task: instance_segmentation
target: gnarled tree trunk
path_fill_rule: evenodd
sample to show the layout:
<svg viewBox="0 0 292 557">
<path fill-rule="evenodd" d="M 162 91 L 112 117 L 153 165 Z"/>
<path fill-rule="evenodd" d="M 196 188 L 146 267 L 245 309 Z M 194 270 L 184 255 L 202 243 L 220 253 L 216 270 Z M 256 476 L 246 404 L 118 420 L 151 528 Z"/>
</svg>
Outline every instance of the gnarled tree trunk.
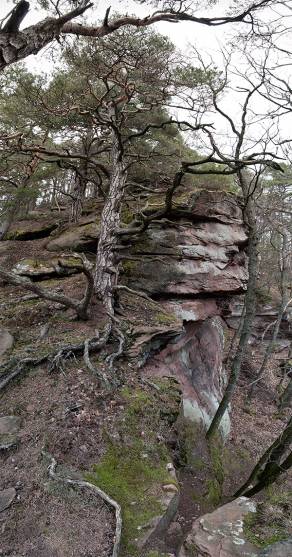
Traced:
<svg viewBox="0 0 292 557">
<path fill-rule="evenodd" d="M 124 194 L 127 176 L 127 171 L 118 127 L 114 124 L 112 130 L 112 140 L 111 163 L 112 167 L 108 194 L 102 211 L 100 235 L 97 250 L 96 267 L 94 283 L 96 295 L 102 300 L 107 313 L 111 316 L 114 316 L 113 299 L 114 288 L 117 284 L 118 274 L 118 269 L 115 258 L 116 258 L 115 248 L 117 244 L 117 232 L 120 227 L 121 206 Z M 114 105 L 110 110 L 111 121 L 115 121 L 116 118 Z"/>
</svg>

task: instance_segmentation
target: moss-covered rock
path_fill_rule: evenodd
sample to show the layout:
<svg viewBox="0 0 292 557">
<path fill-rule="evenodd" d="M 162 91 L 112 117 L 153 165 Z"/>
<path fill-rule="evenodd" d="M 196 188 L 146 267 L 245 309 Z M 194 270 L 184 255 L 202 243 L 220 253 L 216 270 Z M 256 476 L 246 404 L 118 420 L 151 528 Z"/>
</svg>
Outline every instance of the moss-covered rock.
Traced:
<svg viewBox="0 0 292 557">
<path fill-rule="evenodd" d="M 5 240 L 13 240 L 22 241 L 38 239 L 48 237 L 52 231 L 56 229 L 58 224 L 54 220 L 46 219 L 38 220 L 28 219 L 30 220 L 19 221 L 12 226 L 10 230 L 6 235 Z"/>
<path fill-rule="evenodd" d="M 64 258 L 60 257 L 58 258 L 51 258 L 46 260 L 35 258 L 28 259 L 30 258 L 20 260 L 13 268 L 13 272 L 19 275 L 31 278 L 35 280 L 45 280 L 51 277 L 59 277 L 68 276 L 80 272 L 80 266 L 78 269 L 78 260 L 73 257 L 68 257 Z"/>
<path fill-rule="evenodd" d="M 99 225 L 95 216 L 91 216 L 88 218 L 83 218 L 79 223 L 67 226 L 57 235 L 53 235 L 52 239 L 50 239 L 46 246 L 47 250 L 52 251 L 59 251 L 70 250 L 79 252 L 84 251 L 96 251 L 97 242 L 99 234 Z"/>
</svg>

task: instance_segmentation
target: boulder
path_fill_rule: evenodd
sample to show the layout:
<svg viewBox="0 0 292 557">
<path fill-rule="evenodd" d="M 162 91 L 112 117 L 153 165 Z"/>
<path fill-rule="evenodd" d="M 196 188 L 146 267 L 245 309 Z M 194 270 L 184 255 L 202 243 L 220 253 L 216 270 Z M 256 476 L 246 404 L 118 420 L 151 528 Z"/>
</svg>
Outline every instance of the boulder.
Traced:
<svg viewBox="0 0 292 557">
<path fill-rule="evenodd" d="M 172 206 L 172 210 L 169 216 L 175 219 L 186 216 L 193 221 L 215 221 L 228 224 L 237 223 L 242 224 L 242 220 L 241 198 L 231 193 L 220 191 L 210 191 L 206 189 L 202 189 L 191 194 L 187 192 L 182 195 L 174 196 Z M 162 208 L 164 206 L 160 197 L 155 203 L 155 199 L 149 201 L 149 208 L 144 211 L 145 214 L 149 214 L 151 210 Z"/>
<path fill-rule="evenodd" d="M 191 531 L 183 545 L 179 557 L 257 557 L 260 550 L 244 539 L 243 528 L 244 518 L 250 513 L 256 512 L 256 504 L 244 496 L 233 501 L 198 519 L 193 523 Z"/>
<path fill-rule="evenodd" d="M 38 239 L 48 237 L 52 231 L 56 229 L 58 225 L 55 220 L 49 219 L 36 220 L 32 219 L 27 219 L 29 220 L 19 221 L 13 225 L 5 237 L 6 240 L 13 240 L 22 241 Z"/>
<path fill-rule="evenodd" d="M 291 557 L 292 555 L 292 538 L 288 539 L 290 540 L 280 541 L 271 545 L 259 552 L 259 557 Z"/>
<path fill-rule="evenodd" d="M 96 221 L 96 217 L 92 216 L 89 218 L 84 218 L 77 224 L 69 225 L 60 232 L 57 236 L 53 236 L 46 245 L 46 249 L 50 251 L 61 251 L 70 250 L 79 252 L 82 251 L 96 251 L 97 242 L 99 233 L 99 225 Z"/>
<path fill-rule="evenodd" d="M 0 492 L 0 512 L 1 512 L 7 509 L 11 504 L 16 496 L 16 490 L 13 488 L 8 488 L 1 491 Z"/>
<path fill-rule="evenodd" d="M 3 354 L 12 347 L 14 341 L 13 336 L 9 333 L 8 329 L 0 328 L 0 361 Z"/>
<path fill-rule="evenodd" d="M 185 204 L 182 203 L 180 207 L 178 207 L 174 197 L 173 211 L 183 215 L 186 210 L 189 216 L 194 220 L 207 220 L 216 221 L 229 224 L 232 223 L 237 223 L 242 224 L 242 220 L 241 199 L 233 194 L 221 191 L 211 191 L 203 189 L 194 193 L 187 199 Z"/>
<path fill-rule="evenodd" d="M 19 431 L 20 427 L 20 418 L 16 416 L 2 416 L 0 419 L 0 450 L 6 450 L 12 447 L 17 445 L 18 441 L 17 435 Z"/>
<path fill-rule="evenodd" d="M 69 276 L 81 271 L 76 266 L 76 260 L 74 257 L 58 258 L 56 257 L 44 260 L 34 258 L 21 260 L 12 268 L 13 272 L 21 276 L 29 277 L 34 280 L 44 280 L 49 278 Z"/>
</svg>

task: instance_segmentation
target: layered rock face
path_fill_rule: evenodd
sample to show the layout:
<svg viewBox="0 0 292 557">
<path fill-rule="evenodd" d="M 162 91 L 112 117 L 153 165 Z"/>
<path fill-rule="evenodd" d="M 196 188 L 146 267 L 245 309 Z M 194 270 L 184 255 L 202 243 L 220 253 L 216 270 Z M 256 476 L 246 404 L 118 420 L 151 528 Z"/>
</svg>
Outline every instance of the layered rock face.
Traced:
<svg viewBox="0 0 292 557">
<path fill-rule="evenodd" d="M 147 337 L 147 363 L 144 371 L 146 375 L 172 375 L 179 379 L 183 389 L 185 416 L 208 426 L 221 400 L 226 378 L 222 365 L 223 345 L 223 323 L 221 318 L 228 315 L 230 302 L 235 295 L 244 293 L 248 277 L 245 249 L 247 236 L 238 199 L 231 193 L 202 191 L 182 199 L 175 197 L 171 213 L 160 221 L 154 221 L 141 236 L 120 237 L 123 245 L 119 255 L 121 259 L 121 281 L 130 287 L 145 292 L 160 303 L 163 311 L 170 315 L 170 322 L 163 322 L 159 331 L 141 331 L 136 347 L 140 348 L 143 343 L 143 335 Z M 59 234 L 53 233 L 46 246 L 48 250 L 62 252 L 69 249 L 76 251 L 95 251 L 98 239 L 100 217 L 88 215 L 79 224 L 64 228 Z M 148 202 L 146 213 L 162 207 L 158 199 Z M 224 434 L 229 433 L 228 415 L 222 425 Z M 148 357 L 151 352 L 156 352 L 153 357 Z"/>
<path fill-rule="evenodd" d="M 183 331 L 147 362 L 143 372 L 148 376 L 171 375 L 179 379 L 183 390 L 184 416 L 208 428 L 223 394 L 227 378 L 222 365 L 224 341 L 224 325 L 222 320 L 230 311 L 230 304 L 235 295 L 244 292 L 248 278 L 247 271 L 247 258 L 244 250 L 247 240 L 246 232 L 242 220 L 242 215 L 234 197 L 226 194 L 203 191 L 189 204 L 175 207 L 171 218 L 164 224 L 158 223 L 149 228 L 125 254 L 124 271 L 129 286 L 146 292 L 160 302 L 164 310 L 175 316 L 181 323 Z M 230 426 L 227 413 L 221 424 L 222 434 L 227 437 Z"/>
</svg>

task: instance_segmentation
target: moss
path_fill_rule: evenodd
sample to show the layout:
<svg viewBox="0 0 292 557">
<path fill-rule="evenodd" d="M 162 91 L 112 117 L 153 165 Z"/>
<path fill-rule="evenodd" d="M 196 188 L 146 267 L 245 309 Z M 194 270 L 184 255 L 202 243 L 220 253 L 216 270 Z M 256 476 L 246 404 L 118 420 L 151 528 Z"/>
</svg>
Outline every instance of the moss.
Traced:
<svg viewBox="0 0 292 557">
<path fill-rule="evenodd" d="M 187 418 L 186 418 L 181 415 L 177 423 L 177 428 L 179 435 L 178 442 L 179 452 L 180 466 L 189 466 L 195 470 L 196 466 L 197 457 L 194 453 L 194 448 L 196 444 L 197 439 L 201 436 L 200 426 L 195 422 Z"/>
<path fill-rule="evenodd" d="M 214 479 L 210 479 L 206 481 L 207 489 L 207 498 L 210 503 L 215 506 L 216 506 L 220 503 L 222 496 L 222 490 L 221 486 L 215 477 Z"/>
<path fill-rule="evenodd" d="M 130 224 L 133 221 L 134 217 L 133 211 L 128 207 L 124 207 L 121 214 L 121 219 L 122 223 L 126 224 Z"/>
<path fill-rule="evenodd" d="M 128 260 L 123 262 L 123 273 L 128 276 L 129 276 L 133 274 L 137 274 L 137 272 L 139 268 L 139 263 L 138 261 Z"/>
<path fill-rule="evenodd" d="M 212 441 L 209 445 L 209 451 L 211 459 L 211 463 L 215 478 L 220 486 L 222 486 L 224 481 L 225 475 L 225 470 L 223 460 L 223 456 L 224 448 L 221 442 Z"/>
<path fill-rule="evenodd" d="M 172 315 L 167 313 L 161 312 L 156 314 L 156 319 L 157 323 L 161 324 L 165 324 L 167 325 L 176 322 L 176 320 L 175 316 Z"/>
<path fill-rule="evenodd" d="M 257 504 L 257 512 L 248 514 L 244 520 L 244 534 L 245 538 L 258 547 L 265 547 L 277 542 L 284 540 L 290 537 L 291 533 L 292 503 L 292 492 L 274 492 L 276 487 L 272 486 L 265 491 L 266 497 L 265 501 Z"/>
<path fill-rule="evenodd" d="M 111 447 L 98 465 L 95 466 L 93 474 L 88 474 L 88 479 L 103 489 L 110 495 L 116 499 L 121 506 L 123 523 L 122 546 L 121 555 L 126 557 L 139 555 L 137 546 L 136 548 L 135 540 L 139 535 L 140 530 L 154 517 L 162 512 L 162 508 L 156 495 L 152 495 L 152 490 L 156 483 L 161 483 L 166 480 L 165 466 L 153 466 L 153 462 L 149 461 L 141 455 L 142 445 L 137 441 L 134 445 L 126 450 L 124 446 L 115 447 Z"/>
<path fill-rule="evenodd" d="M 145 557 L 167 557 L 167 554 L 166 553 L 162 553 L 159 551 L 148 551 L 148 553 L 146 553 Z"/>
<path fill-rule="evenodd" d="M 163 513 L 161 502 L 162 488 L 163 484 L 176 483 L 167 471 L 166 465 L 169 460 L 169 455 L 165 445 L 157 439 L 158 433 L 168 429 L 167 420 L 160 410 L 168 405 L 172 407 L 173 402 L 165 383 L 165 391 L 160 393 L 140 388 L 127 386 L 122 389 L 120 394 L 125 407 L 122 415 L 115 421 L 121 441 L 113 442 L 107 432 L 103 433 L 108 448 L 100 462 L 93 467 L 93 471 L 86 475 L 87 479 L 97 485 L 109 494 L 121 505 L 123 523 L 121 557 L 138 557 L 141 553 L 137 545 L 137 539 L 145 534 L 145 526 L 155 517 Z"/>
</svg>

